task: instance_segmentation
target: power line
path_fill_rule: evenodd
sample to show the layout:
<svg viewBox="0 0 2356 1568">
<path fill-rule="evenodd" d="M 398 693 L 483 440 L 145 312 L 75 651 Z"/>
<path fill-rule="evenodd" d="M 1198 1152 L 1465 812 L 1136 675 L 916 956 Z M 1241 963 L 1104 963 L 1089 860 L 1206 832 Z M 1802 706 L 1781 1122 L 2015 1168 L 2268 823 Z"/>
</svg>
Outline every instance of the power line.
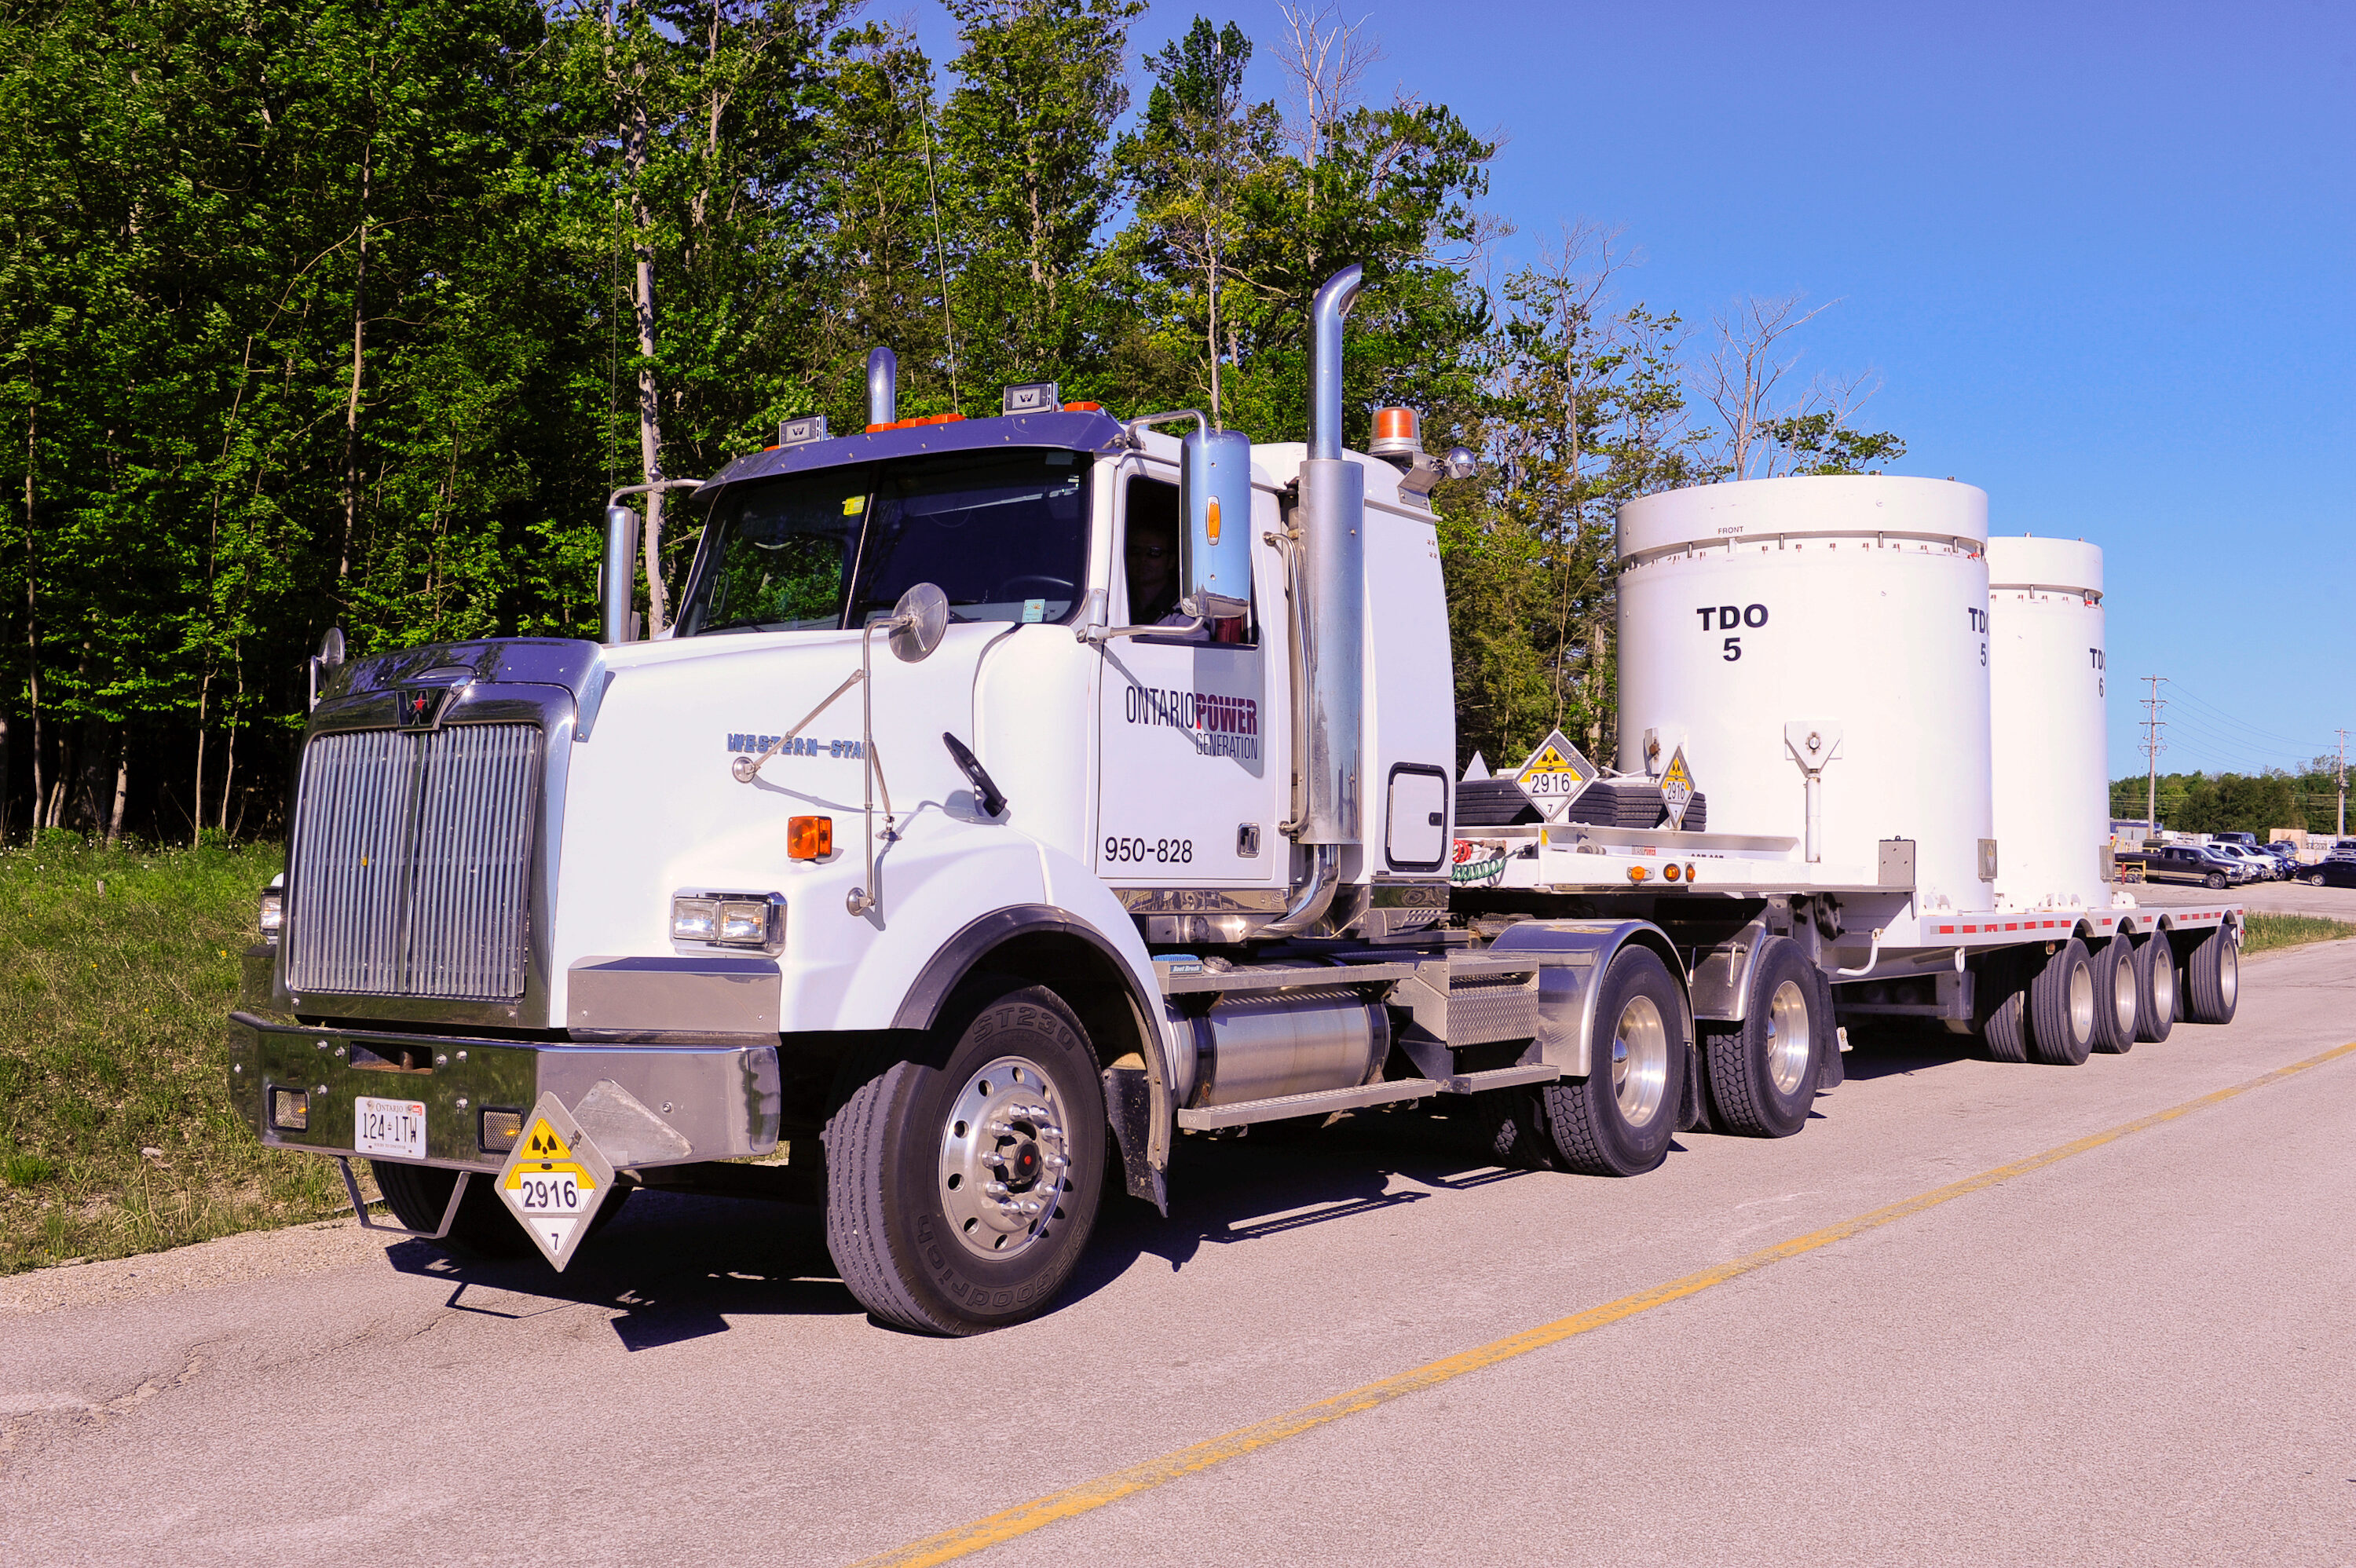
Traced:
<svg viewBox="0 0 2356 1568">
<path fill-rule="evenodd" d="M 2166 723 L 2159 716 L 2167 701 L 2159 698 L 2158 688 L 2165 678 L 2154 675 L 2142 677 L 2150 683 L 2151 696 L 2142 701 L 2147 708 L 2146 750 L 2147 761 L 2147 830 L 2148 835 L 2156 835 L 2158 794 L 2157 757 L 2166 747 L 2159 735 Z"/>
</svg>

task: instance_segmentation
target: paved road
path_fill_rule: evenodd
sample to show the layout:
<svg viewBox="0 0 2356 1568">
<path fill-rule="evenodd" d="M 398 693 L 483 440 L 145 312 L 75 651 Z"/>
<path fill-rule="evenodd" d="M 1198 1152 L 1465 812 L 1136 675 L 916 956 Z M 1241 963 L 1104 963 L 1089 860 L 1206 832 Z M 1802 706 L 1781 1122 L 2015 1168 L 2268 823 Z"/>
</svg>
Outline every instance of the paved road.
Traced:
<svg viewBox="0 0 2356 1568">
<path fill-rule="evenodd" d="M 384 1246 L 345 1222 L 0 1282 L 0 1562 L 608 1563 L 851 1561 L 2247 1081 L 2356 1038 L 2356 943 L 2252 960 L 2239 1021 L 2068 1070 L 1978 1061 L 1941 1036 L 1861 1049 L 1804 1135 L 1779 1143 L 1692 1136 L 1654 1176 L 1621 1183 L 1483 1169 L 1461 1122 L 1376 1115 L 1301 1138 L 1185 1147 L 1173 1218 L 1119 1216 L 1070 1303 L 1044 1321 L 972 1341 L 926 1341 L 872 1328 L 830 1277 L 816 1224 L 797 1211 L 642 1197 L 562 1283 L 526 1266 L 456 1266 L 415 1243 Z M 2356 1548 L 2356 1054 L 2350 1054 L 1485 1371 L 1478 1371 L 1015 1540 L 983 1563 L 2347 1563 Z"/>
</svg>

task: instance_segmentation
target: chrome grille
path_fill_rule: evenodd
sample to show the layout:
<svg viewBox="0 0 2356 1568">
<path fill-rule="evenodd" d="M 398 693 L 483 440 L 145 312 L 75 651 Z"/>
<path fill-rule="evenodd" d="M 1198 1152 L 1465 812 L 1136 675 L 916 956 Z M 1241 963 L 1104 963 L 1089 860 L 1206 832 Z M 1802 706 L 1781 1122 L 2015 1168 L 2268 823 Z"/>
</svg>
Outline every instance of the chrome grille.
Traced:
<svg viewBox="0 0 2356 1568">
<path fill-rule="evenodd" d="M 533 806 L 538 792 L 540 730 L 533 724 L 461 724 L 426 733 L 373 731 L 318 735 L 306 749 L 296 810 L 287 913 L 291 990 L 474 1000 L 512 999 L 523 994 Z"/>
</svg>

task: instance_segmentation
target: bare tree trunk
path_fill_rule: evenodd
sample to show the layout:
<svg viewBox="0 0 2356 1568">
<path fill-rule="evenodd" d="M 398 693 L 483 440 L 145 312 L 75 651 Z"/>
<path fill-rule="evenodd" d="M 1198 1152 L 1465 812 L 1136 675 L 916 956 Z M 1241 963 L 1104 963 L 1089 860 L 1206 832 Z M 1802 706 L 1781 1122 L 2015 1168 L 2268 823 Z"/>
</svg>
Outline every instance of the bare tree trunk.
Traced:
<svg viewBox="0 0 2356 1568">
<path fill-rule="evenodd" d="M 622 129 L 625 146 L 625 166 L 636 229 L 632 246 L 635 263 L 634 308 L 640 361 L 637 372 L 639 443 L 644 484 L 655 485 L 662 479 L 659 389 L 654 362 L 656 353 L 654 261 L 650 240 L 651 219 L 644 200 L 642 185 L 650 133 L 642 91 L 632 96 Z M 668 626 L 668 605 L 661 568 L 664 496 L 658 490 L 648 493 L 643 552 L 648 598 L 648 635 L 659 635 Z M 641 66 L 636 74 L 642 90 L 645 71 Z"/>
<path fill-rule="evenodd" d="M 200 837 L 203 810 L 206 735 L 205 724 L 212 671 L 208 668 L 200 684 L 199 709 L 198 718 L 193 797 L 197 803 L 195 833 Z"/>
<path fill-rule="evenodd" d="M 369 233 L 369 216 L 373 146 L 372 138 L 364 144 L 360 192 L 361 215 L 358 241 L 358 270 L 354 284 L 351 361 L 344 438 L 344 511 L 338 568 L 338 582 L 348 580 L 359 494 L 358 422 L 363 382 Z"/>
<path fill-rule="evenodd" d="M 35 461 L 37 451 L 37 405 L 27 405 L 27 463 L 25 485 L 27 561 L 27 639 L 28 657 L 28 704 L 32 747 L 31 814 L 29 827 L 36 832 L 42 827 L 45 804 L 43 767 L 43 727 L 40 709 L 39 657 L 37 627 L 37 558 L 34 532 L 36 484 Z"/>
<path fill-rule="evenodd" d="M 118 726 L 116 751 L 116 765 L 112 806 L 108 820 L 106 841 L 109 848 L 113 848 L 120 842 L 127 794 L 128 726 Z"/>
<path fill-rule="evenodd" d="M 235 701 L 225 705 L 224 714 L 225 743 L 225 763 L 218 824 L 225 832 L 228 828 L 228 813 L 235 766 L 236 714 L 241 705 L 243 691 L 241 649 L 233 649 L 236 673 Z M 198 795 L 198 817 L 202 815 L 201 799 Z"/>
</svg>

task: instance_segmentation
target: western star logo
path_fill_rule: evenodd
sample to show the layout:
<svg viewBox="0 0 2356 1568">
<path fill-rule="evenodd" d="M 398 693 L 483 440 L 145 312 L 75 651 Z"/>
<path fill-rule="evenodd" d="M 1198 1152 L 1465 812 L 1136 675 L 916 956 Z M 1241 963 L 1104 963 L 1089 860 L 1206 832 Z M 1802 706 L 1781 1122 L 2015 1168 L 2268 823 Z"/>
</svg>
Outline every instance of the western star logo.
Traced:
<svg viewBox="0 0 2356 1568">
<path fill-rule="evenodd" d="M 862 755 L 862 741 L 854 739 L 820 740 L 804 736 L 787 740 L 778 752 L 778 755 L 799 755 L 857 759 Z M 726 737 L 728 752 L 740 755 L 759 755 L 776 744 L 780 738 L 772 734 L 730 732 Z"/>
<path fill-rule="evenodd" d="M 442 711 L 452 695 L 447 688 L 409 688 L 399 693 L 398 717 L 401 727 L 407 729 L 432 729 L 438 723 Z"/>
</svg>

